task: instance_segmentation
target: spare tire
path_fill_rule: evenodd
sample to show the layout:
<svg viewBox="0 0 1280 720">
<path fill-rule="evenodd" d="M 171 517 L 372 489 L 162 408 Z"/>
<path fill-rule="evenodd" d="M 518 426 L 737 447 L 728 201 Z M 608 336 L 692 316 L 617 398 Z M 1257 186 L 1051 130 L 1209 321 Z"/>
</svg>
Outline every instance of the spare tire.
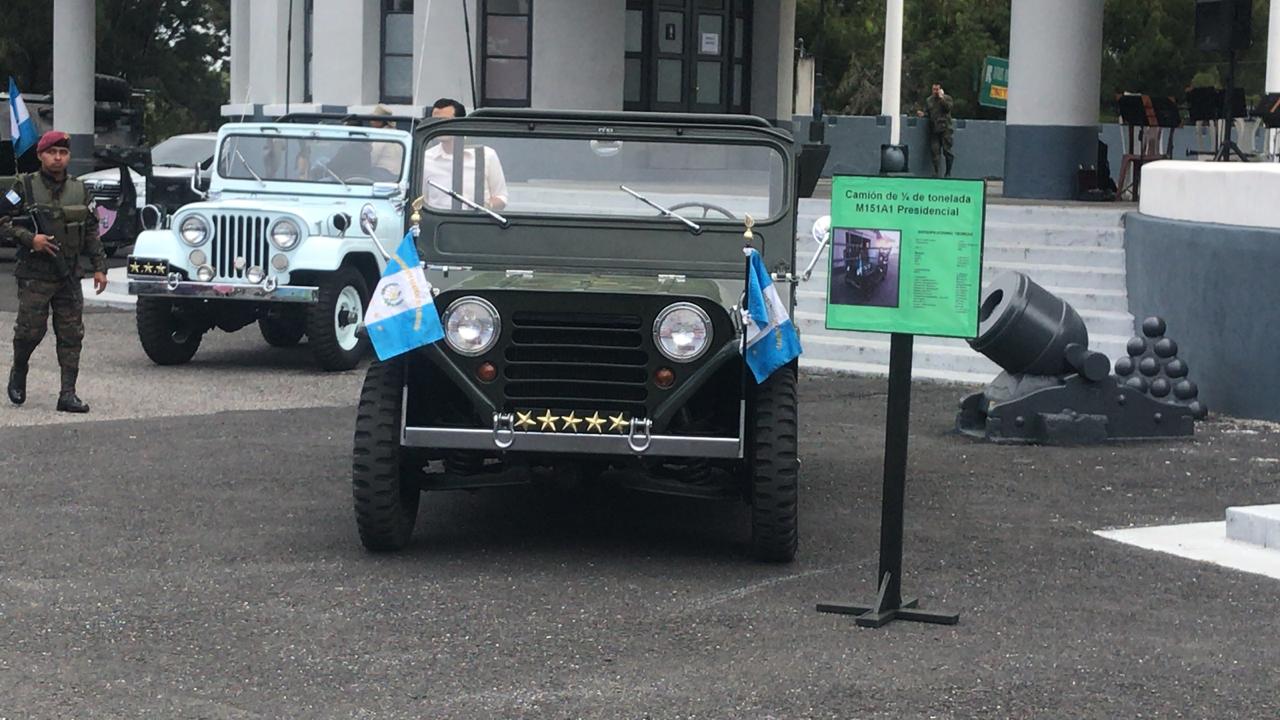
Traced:
<svg viewBox="0 0 1280 720">
<path fill-rule="evenodd" d="M 125 79 L 121 77 L 102 74 L 95 74 L 95 101 L 100 102 L 111 102 L 126 103 L 130 101 L 132 91 L 130 83 Z"/>
</svg>

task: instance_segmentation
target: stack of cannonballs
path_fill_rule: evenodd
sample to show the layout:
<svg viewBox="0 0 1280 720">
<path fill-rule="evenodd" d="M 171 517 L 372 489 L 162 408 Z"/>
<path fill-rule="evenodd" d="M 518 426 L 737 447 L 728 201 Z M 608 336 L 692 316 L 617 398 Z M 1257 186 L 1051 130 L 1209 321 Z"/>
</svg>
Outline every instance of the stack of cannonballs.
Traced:
<svg viewBox="0 0 1280 720">
<path fill-rule="evenodd" d="M 1205 419 L 1209 409 L 1198 399 L 1198 386 L 1188 378 L 1189 368 L 1183 360 L 1177 357 L 1178 345 L 1173 339 L 1165 336 L 1167 324 L 1161 317 L 1149 317 L 1142 322 L 1142 336 L 1135 336 L 1127 344 L 1128 357 L 1119 358 L 1115 363 L 1115 372 L 1123 381 L 1125 385 L 1162 402 L 1183 405 L 1189 408 L 1197 420 Z"/>
</svg>

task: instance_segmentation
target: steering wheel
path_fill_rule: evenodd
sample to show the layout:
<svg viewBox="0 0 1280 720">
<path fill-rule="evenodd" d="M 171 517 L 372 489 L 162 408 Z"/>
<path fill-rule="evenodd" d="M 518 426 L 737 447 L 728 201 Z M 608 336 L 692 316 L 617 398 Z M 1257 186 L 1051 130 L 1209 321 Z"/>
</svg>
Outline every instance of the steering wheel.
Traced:
<svg viewBox="0 0 1280 720">
<path fill-rule="evenodd" d="M 721 206 L 709 203 L 697 201 L 690 201 L 677 204 L 667 208 L 675 214 L 677 210 L 692 208 L 702 208 L 702 213 L 701 218 L 706 220 L 709 212 L 715 212 L 730 220 L 736 220 L 737 218 L 731 211 Z"/>
</svg>

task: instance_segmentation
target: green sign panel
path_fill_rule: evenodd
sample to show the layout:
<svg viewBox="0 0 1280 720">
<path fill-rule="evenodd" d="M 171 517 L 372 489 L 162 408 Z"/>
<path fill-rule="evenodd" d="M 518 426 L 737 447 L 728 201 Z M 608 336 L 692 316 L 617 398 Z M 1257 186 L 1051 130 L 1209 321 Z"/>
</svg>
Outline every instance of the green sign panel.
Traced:
<svg viewBox="0 0 1280 720">
<path fill-rule="evenodd" d="M 830 266 L 825 327 L 832 329 L 972 338 L 977 334 L 982 258 L 986 183 L 980 180 L 835 176 L 832 191 Z"/>
<path fill-rule="evenodd" d="M 979 105 L 1002 109 L 1007 109 L 1008 79 L 1008 73 L 1009 67 L 1007 59 L 987 56 L 984 62 L 982 73 L 982 79 L 979 96 Z"/>
</svg>

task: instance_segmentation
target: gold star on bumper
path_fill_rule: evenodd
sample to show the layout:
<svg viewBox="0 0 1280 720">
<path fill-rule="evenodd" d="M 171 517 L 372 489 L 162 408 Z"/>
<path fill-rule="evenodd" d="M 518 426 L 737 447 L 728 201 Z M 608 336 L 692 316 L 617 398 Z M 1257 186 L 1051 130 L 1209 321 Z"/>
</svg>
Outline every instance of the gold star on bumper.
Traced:
<svg viewBox="0 0 1280 720">
<path fill-rule="evenodd" d="M 130 271 L 136 274 L 141 272 L 141 265 L 135 262 L 130 265 Z"/>
<path fill-rule="evenodd" d="M 577 425 L 584 421 L 582 418 L 577 418 L 575 412 L 571 411 L 568 415 L 562 417 L 563 425 L 562 430 L 571 430 L 576 433 L 578 429 Z"/>
<path fill-rule="evenodd" d="M 611 423 L 609 430 L 612 432 L 616 431 L 621 432 L 626 428 L 626 421 L 623 415 L 621 413 L 616 416 L 610 416 L 609 419 Z"/>
<path fill-rule="evenodd" d="M 584 419 L 587 423 L 587 431 L 595 431 L 599 433 L 603 433 L 603 426 L 606 418 L 600 418 L 598 411 L 591 416 Z"/>
<path fill-rule="evenodd" d="M 537 419 L 541 424 L 540 430 L 545 431 L 556 431 L 556 423 L 560 418 L 551 414 L 548 409 L 543 416 L 539 416 Z"/>
<path fill-rule="evenodd" d="M 514 426 L 521 429 L 530 428 L 536 425 L 532 415 L 532 411 L 526 412 L 521 412 L 517 411 L 517 421 Z"/>
</svg>

